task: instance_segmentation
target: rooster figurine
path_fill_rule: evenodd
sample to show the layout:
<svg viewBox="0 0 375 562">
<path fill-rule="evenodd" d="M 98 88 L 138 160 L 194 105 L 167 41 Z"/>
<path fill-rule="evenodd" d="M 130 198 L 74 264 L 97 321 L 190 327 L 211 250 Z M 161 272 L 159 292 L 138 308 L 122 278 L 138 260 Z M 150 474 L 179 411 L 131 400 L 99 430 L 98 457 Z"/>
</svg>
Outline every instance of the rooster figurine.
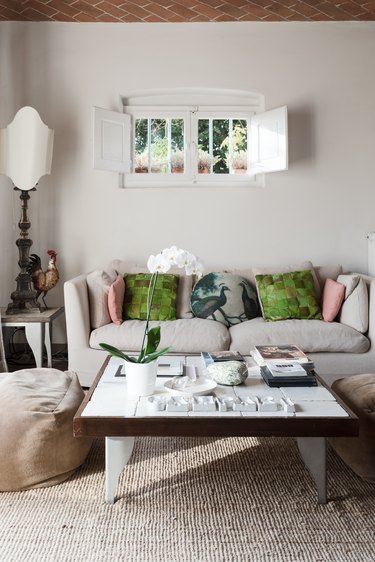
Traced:
<svg viewBox="0 0 375 562">
<path fill-rule="evenodd" d="M 42 299 L 46 308 L 48 308 L 44 298 L 49 290 L 55 287 L 59 279 L 59 274 L 56 265 L 56 259 L 57 253 L 53 250 L 48 250 L 48 254 L 50 258 L 46 272 L 42 270 L 40 257 L 35 254 L 31 254 L 29 258 L 29 265 L 27 269 L 28 273 L 31 275 L 35 290 L 37 291 L 37 299 L 42 293 Z"/>
</svg>

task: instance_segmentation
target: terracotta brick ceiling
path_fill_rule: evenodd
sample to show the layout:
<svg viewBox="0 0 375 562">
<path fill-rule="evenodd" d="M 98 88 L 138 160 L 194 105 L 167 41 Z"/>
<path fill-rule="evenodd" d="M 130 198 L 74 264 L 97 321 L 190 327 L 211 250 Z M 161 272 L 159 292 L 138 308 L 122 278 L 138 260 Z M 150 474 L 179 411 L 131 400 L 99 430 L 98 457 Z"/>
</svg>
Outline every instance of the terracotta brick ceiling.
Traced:
<svg viewBox="0 0 375 562">
<path fill-rule="evenodd" d="M 134 0 L 130 1 L 118 0 L 0 0 L 0 20 L 23 21 L 95 22 L 206 22 L 273 21 L 375 21 L 375 0 L 334 0 L 190 0 L 163 0 L 158 2 L 151 0 Z"/>
</svg>

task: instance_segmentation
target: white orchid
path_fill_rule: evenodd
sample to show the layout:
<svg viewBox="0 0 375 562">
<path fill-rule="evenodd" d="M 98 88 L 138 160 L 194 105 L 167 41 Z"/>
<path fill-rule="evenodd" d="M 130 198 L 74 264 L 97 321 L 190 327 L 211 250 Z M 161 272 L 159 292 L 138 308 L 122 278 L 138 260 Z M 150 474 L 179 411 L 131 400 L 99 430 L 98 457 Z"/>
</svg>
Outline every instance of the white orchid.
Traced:
<svg viewBox="0 0 375 562">
<path fill-rule="evenodd" d="M 197 259 L 194 260 L 194 261 L 185 266 L 186 274 L 189 275 L 195 275 L 199 278 L 202 277 L 204 269 L 203 264 L 202 262 Z"/>
<path fill-rule="evenodd" d="M 166 256 L 161 253 L 160 253 L 155 256 L 156 255 L 151 255 L 148 260 L 147 265 L 148 268 L 151 273 L 165 273 L 170 269 L 171 265 L 170 261 L 168 260 Z"/>
<path fill-rule="evenodd" d="M 186 268 L 196 261 L 196 259 L 194 255 L 186 251 L 182 250 L 177 256 L 176 259 L 176 263 L 179 268 Z"/>
<path fill-rule="evenodd" d="M 203 266 L 202 262 L 189 252 L 175 246 L 171 246 L 173 247 L 163 249 L 160 256 L 169 262 L 170 266 L 176 266 L 181 269 L 185 269 L 186 275 L 196 275 L 199 277 L 201 277 L 203 273 Z M 162 272 L 159 268 L 157 271 Z M 153 271 L 149 268 L 152 273 Z"/>
<path fill-rule="evenodd" d="M 180 249 L 175 246 L 170 247 L 172 248 L 167 248 L 162 251 L 161 254 L 169 261 L 171 265 L 177 265 L 177 256 L 184 251 Z"/>
<path fill-rule="evenodd" d="M 150 255 L 147 264 L 148 269 L 152 275 L 149 283 L 147 299 L 147 315 L 145 328 L 140 352 L 137 357 L 132 357 L 125 354 L 119 349 L 104 343 L 99 343 L 100 346 L 112 355 L 120 358 L 126 361 L 138 363 L 148 363 L 167 353 L 170 349 L 169 346 L 158 351 L 157 350 L 161 337 L 161 330 L 160 326 L 155 326 L 149 330 L 149 324 L 153 298 L 159 273 L 167 273 L 173 264 L 182 269 L 185 268 L 186 275 L 196 275 L 201 278 L 203 271 L 203 264 L 191 253 L 173 246 L 171 248 L 167 248 L 157 255 Z"/>
</svg>

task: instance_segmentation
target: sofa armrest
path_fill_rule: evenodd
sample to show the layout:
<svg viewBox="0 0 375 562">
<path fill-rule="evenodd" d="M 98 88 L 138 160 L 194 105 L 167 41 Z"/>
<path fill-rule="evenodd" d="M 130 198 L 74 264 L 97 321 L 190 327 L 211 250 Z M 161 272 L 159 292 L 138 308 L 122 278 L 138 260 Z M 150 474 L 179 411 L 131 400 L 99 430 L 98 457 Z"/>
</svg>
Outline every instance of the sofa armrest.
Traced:
<svg viewBox="0 0 375 562">
<path fill-rule="evenodd" d="M 89 341 L 91 328 L 90 325 L 90 314 L 88 292 L 86 277 L 86 273 L 64 283 L 65 312 L 67 333 L 68 349 L 86 348 L 89 347 Z"/>
</svg>

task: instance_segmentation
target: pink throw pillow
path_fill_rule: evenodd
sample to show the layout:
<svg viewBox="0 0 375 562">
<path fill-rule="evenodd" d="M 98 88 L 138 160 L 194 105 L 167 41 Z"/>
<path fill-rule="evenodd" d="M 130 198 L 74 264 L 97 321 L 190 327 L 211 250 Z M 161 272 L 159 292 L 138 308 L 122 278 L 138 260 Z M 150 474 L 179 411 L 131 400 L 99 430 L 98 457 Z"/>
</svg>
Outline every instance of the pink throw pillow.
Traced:
<svg viewBox="0 0 375 562">
<path fill-rule="evenodd" d="M 122 315 L 123 306 L 125 291 L 125 284 L 123 276 L 118 275 L 116 279 L 110 287 L 108 295 L 108 307 L 111 320 L 116 324 L 121 325 L 123 320 Z"/>
<path fill-rule="evenodd" d="M 335 319 L 338 314 L 344 299 L 345 295 L 345 286 L 331 279 L 327 279 L 324 286 L 322 302 L 322 313 L 324 321 L 331 322 Z"/>
</svg>

